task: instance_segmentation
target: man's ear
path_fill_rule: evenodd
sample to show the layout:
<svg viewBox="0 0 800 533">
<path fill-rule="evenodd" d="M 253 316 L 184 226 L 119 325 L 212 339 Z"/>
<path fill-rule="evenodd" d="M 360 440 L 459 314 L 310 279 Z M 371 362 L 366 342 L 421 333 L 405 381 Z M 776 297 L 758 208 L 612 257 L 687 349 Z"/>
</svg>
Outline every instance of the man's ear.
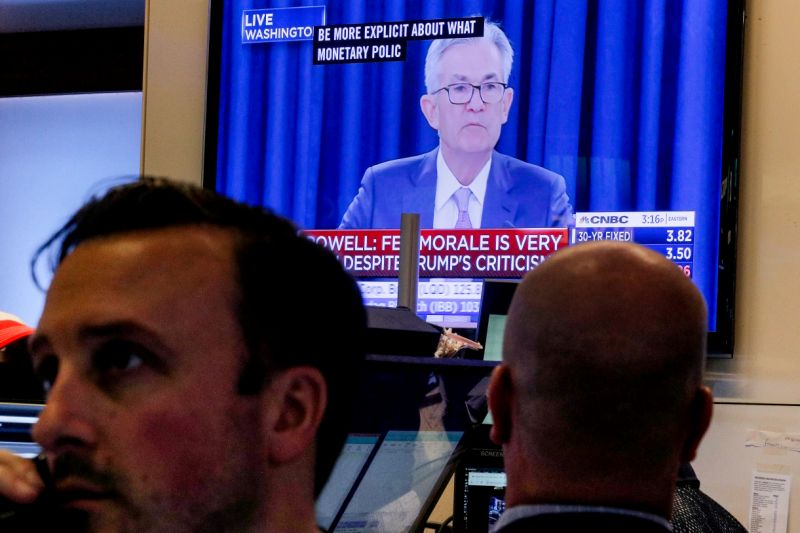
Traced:
<svg viewBox="0 0 800 533">
<path fill-rule="evenodd" d="M 513 388 L 509 369 L 506 365 L 502 364 L 493 369 L 487 392 L 489 408 L 492 416 L 493 424 L 490 431 L 490 438 L 495 444 L 502 445 L 507 443 L 510 439 L 512 427 L 511 414 L 511 407 L 513 400 Z"/>
<path fill-rule="evenodd" d="M 325 411 L 327 400 L 327 385 L 324 378 L 318 369 L 308 366 L 300 366 L 283 370 L 272 376 L 263 394 L 266 441 L 269 460 L 276 464 L 291 462 L 303 456 L 305 452 L 313 447 L 317 431 Z"/>
<path fill-rule="evenodd" d="M 713 396 L 709 388 L 705 386 L 701 386 L 696 392 L 690 407 L 689 425 L 681 455 L 681 462 L 686 463 L 690 462 L 695 458 L 699 445 L 709 426 L 712 417 L 713 409 Z"/>
<path fill-rule="evenodd" d="M 420 97 L 420 106 L 423 114 L 432 128 L 438 131 L 439 127 L 438 107 L 434 95 L 425 94 Z"/>
<path fill-rule="evenodd" d="M 506 123 L 508 118 L 513 101 L 514 96 L 514 92 L 513 88 L 508 87 L 505 91 L 503 95 L 502 103 L 503 107 L 503 115 L 502 124 Z"/>
</svg>

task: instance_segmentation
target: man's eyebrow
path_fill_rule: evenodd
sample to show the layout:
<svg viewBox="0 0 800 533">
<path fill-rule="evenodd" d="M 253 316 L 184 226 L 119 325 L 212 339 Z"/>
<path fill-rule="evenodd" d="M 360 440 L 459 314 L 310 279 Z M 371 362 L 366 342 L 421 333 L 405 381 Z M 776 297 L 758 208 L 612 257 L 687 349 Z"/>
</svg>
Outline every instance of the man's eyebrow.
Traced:
<svg viewBox="0 0 800 533">
<path fill-rule="evenodd" d="M 166 350 L 164 344 L 159 340 L 157 335 L 146 327 L 138 323 L 125 320 L 100 324 L 94 324 L 82 326 L 78 331 L 78 338 L 79 342 L 84 343 L 111 338 L 120 338 L 118 337 L 131 338 L 148 342 L 154 345 L 158 348 Z M 29 346 L 32 354 L 39 350 L 46 350 L 51 349 L 52 343 L 46 334 L 35 332 L 32 338 Z"/>
<path fill-rule="evenodd" d="M 82 340 L 96 338 L 100 338 L 124 336 L 129 336 L 135 334 L 140 334 L 143 332 L 149 335 L 150 331 L 136 323 L 128 321 L 120 321 L 101 324 L 84 326 L 79 329 L 79 338 Z"/>
<path fill-rule="evenodd" d="M 460 82 L 469 82 L 469 78 L 467 76 L 460 74 L 453 74 L 450 78 Z M 496 79 L 500 79 L 497 73 L 486 73 L 481 80 L 482 82 L 488 80 Z"/>
</svg>

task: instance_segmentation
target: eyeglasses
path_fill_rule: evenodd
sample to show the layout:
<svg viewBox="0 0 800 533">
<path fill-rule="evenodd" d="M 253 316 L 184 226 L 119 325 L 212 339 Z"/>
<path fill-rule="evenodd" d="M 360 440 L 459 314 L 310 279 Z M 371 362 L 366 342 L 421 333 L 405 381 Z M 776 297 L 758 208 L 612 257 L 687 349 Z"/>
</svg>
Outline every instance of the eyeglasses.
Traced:
<svg viewBox="0 0 800 533">
<path fill-rule="evenodd" d="M 453 104 L 459 105 L 468 103 L 472 98 L 476 89 L 478 89 L 482 101 L 487 104 L 492 104 L 500 102 L 508 85 L 500 82 L 486 82 L 479 85 L 475 85 L 468 83 L 456 83 L 441 88 L 430 94 L 435 94 L 441 91 L 447 91 L 449 101 Z"/>
</svg>

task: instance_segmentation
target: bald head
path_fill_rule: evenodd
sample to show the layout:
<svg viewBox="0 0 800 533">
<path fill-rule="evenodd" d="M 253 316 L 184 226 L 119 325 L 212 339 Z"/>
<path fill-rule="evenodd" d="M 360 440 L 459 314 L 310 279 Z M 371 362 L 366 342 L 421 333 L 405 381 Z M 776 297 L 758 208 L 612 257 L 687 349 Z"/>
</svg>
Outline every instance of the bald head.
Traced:
<svg viewBox="0 0 800 533">
<path fill-rule="evenodd" d="M 510 310 L 506 333 L 504 358 L 509 365 L 518 366 L 532 379 L 544 377 L 536 369 L 541 365 L 547 370 L 565 365 L 574 373 L 576 362 L 610 368 L 629 367 L 624 375 L 657 370 L 679 363 L 687 369 L 695 384 L 699 383 L 707 328 L 705 305 L 701 295 L 692 282 L 671 262 L 659 254 L 641 246 L 615 242 L 603 242 L 570 247 L 554 255 L 526 277 L 518 288 Z"/>
<path fill-rule="evenodd" d="M 615 242 L 605 242 L 573 246 L 558 252 L 526 276 L 518 288 L 510 308 L 504 342 L 504 364 L 514 405 L 509 405 L 510 437 L 518 441 L 517 449 L 567 476 L 591 477 L 660 474 L 677 471 L 677 462 L 694 453 L 695 446 L 684 446 L 702 376 L 707 321 L 704 300 L 695 286 L 673 263 L 653 251 L 637 245 Z"/>
</svg>

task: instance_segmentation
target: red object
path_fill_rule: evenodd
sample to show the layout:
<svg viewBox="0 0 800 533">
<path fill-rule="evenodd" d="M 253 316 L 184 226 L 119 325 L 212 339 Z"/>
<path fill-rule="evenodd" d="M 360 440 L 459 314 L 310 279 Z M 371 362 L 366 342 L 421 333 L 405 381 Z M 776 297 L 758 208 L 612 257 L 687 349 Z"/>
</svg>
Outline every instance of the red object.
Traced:
<svg viewBox="0 0 800 533">
<path fill-rule="evenodd" d="M 34 330 L 12 315 L 0 312 L 0 349 L 17 340 L 29 336 Z"/>
<path fill-rule="evenodd" d="M 519 278 L 543 261 L 546 257 L 559 249 L 568 245 L 568 229 L 462 229 L 422 230 L 420 237 L 420 277 Z M 355 277 L 397 277 L 399 268 L 400 230 L 305 230 L 305 236 L 332 250 Z"/>
</svg>

